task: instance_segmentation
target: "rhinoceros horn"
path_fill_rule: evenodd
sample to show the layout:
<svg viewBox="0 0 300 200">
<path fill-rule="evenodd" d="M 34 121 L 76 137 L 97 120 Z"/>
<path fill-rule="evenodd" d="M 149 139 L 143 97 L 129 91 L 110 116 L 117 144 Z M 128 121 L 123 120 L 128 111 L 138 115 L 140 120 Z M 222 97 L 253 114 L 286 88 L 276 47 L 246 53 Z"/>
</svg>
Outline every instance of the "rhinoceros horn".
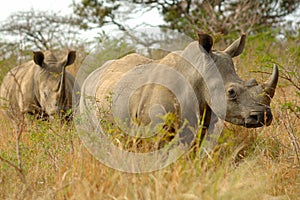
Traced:
<svg viewBox="0 0 300 200">
<path fill-rule="evenodd" d="M 279 73 L 278 68 L 276 64 L 274 64 L 273 70 L 272 74 L 267 81 L 262 84 L 263 87 L 265 91 L 271 98 L 273 97 L 275 92 L 275 88 L 276 88 L 279 76 Z"/>
<path fill-rule="evenodd" d="M 67 56 L 67 58 L 62 61 L 62 74 L 59 86 L 58 93 L 60 94 L 60 102 L 62 103 L 61 101 L 63 101 L 65 94 L 65 67 L 74 63 L 76 56 L 76 52 L 74 51 L 70 51 Z"/>
<path fill-rule="evenodd" d="M 64 95 L 64 93 L 63 95 L 65 88 L 65 67 L 63 67 L 62 70 L 61 74 L 62 73 L 61 79 L 59 85 L 58 92 L 61 96 L 62 99 Z"/>
</svg>

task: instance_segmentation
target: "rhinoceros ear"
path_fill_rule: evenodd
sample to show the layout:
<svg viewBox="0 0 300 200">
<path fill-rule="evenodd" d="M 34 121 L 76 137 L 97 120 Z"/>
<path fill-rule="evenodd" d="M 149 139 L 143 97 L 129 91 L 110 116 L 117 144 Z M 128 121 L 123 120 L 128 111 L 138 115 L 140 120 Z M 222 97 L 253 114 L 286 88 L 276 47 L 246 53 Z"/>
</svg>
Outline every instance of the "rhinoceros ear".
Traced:
<svg viewBox="0 0 300 200">
<path fill-rule="evenodd" d="M 242 34 L 242 36 L 231 44 L 231 45 L 224 50 L 224 52 L 225 52 L 231 56 L 231 57 L 235 57 L 241 54 L 243 51 L 245 44 L 246 35 L 244 34 Z"/>
<path fill-rule="evenodd" d="M 65 66 L 68 66 L 74 63 L 76 58 L 76 51 L 69 51 L 69 52 L 65 61 L 66 62 Z"/>
<path fill-rule="evenodd" d="M 199 45 L 203 47 L 206 51 L 208 53 L 210 53 L 213 45 L 213 40 L 211 36 L 207 34 L 199 33 L 198 32 L 198 37 Z"/>
<path fill-rule="evenodd" d="M 43 67 L 44 55 L 41 51 L 36 51 L 38 52 L 33 52 L 34 56 L 33 55 L 33 59 L 35 63 L 35 64 L 40 65 L 38 66 Z"/>
</svg>

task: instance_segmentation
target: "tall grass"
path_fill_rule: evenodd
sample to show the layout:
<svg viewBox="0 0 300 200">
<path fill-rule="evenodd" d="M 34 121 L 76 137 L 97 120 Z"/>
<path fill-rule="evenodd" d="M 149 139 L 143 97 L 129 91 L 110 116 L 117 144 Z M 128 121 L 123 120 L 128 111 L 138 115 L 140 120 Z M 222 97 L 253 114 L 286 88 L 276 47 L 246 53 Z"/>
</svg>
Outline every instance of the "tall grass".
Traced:
<svg viewBox="0 0 300 200">
<path fill-rule="evenodd" d="M 36 120 L 26 126 L 19 138 L 20 156 L 19 162 L 16 148 L 17 140 L 13 123 L 1 115 L 0 120 L 0 157 L 17 166 L 20 161 L 25 181 L 20 178 L 18 171 L 6 162 L 0 162 L 0 199 L 159 199 L 296 199 L 300 199 L 300 173 L 299 152 L 300 122 L 298 108 L 300 104 L 299 90 L 283 77 L 279 81 L 279 85 L 272 103 L 272 109 L 274 117 L 271 126 L 254 129 L 248 129 L 232 125 L 227 123 L 219 142 L 212 153 L 201 158 L 195 157 L 193 149 L 171 165 L 161 170 L 149 173 L 139 174 L 121 173 L 102 164 L 86 150 L 77 133 L 73 123 L 63 123 L 59 120 L 47 121 Z M 238 74 L 245 79 L 255 77 L 262 82 L 269 76 L 263 72 L 270 72 L 270 67 L 274 61 L 280 65 L 282 76 L 285 69 L 293 76 L 299 74 L 299 49 L 295 40 L 280 42 L 275 39 L 270 39 L 268 35 L 249 37 L 244 54 L 235 60 L 238 70 Z"/>
</svg>

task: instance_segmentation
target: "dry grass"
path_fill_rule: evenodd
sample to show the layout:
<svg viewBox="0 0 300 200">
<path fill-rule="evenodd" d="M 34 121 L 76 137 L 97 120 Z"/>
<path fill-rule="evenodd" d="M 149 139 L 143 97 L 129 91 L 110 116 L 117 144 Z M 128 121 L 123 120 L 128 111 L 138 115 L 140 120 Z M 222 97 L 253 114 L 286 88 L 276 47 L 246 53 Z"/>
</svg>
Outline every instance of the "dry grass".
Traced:
<svg viewBox="0 0 300 200">
<path fill-rule="evenodd" d="M 276 117 L 272 127 L 250 130 L 229 125 L 226 130 L 222 142 L 209 157 L 201 158 L 193 158 L 192 152 L 188 153 L 180 158 L 177 162 L 162 170 L 144 174 L 131 174 L 119 172 L 105 166 L 88 153 L 78 137 L 74 128 L 70 125 L 61 127 L 57 121 L 57 126 L 45 122 L 39 122 L 30 127 L 22 136 L 22 159 L 27 184 L 22 183 L 16 171 L 5 164 L 1 163 L 0 181 L 1 185 L 0 194 L 1 199 L 141 199 L 269 199 L 273 196 L 281 197 L 277 199 L 297 199 L 300 193 L 300 166 L 297 160 L 287 132 L 285 130 L 283 123 L 290 123 Z M 1 155 L 16 163 L 13 132 L 7 129 L 1 132 Z M 2 130 L 10 126 L 2 120 Z M 300 130 L 299 124 L 294 129 Z"/>
<path fill-rule="evenodd" d="M 163 200 L 168 199 L 264 199 L 268 200 L 289 199 L 300 199 L 300 165 L 299 158 L 300 128 L 300 119 L 290 110 L 283 105 L 288 102 L 292 102 L 296 105 L 300 105 L 299 98 L 295 94 L 297 90 L 288 83 L 281 79 L 272 104 L 274 118 L 272 126 L 255 129 L 247 129 L 227 124 L 219 143 L 213 153 L 203 158 L 195 158 L 192 151 L 187 153 L 171 165 L 161 170 L 150 173 L 138 174 L 123 173 L 107 167 L 94 158 L 85 148 L 78 136 L 73 124 L 61 124 L 58 120 L 50 122 L 36 121 L 27 126 L 20 139 L 21 157 L 26 183 L 22 182 L 16 170 L 4 162 L 0 162 L 0 199 L 125 199 L 159 199 Z M 11 122 L 0 115 L 0 156 L 12 163 L 17 164 L 16 145 L 16 136 Z M 247 68 L 238 72 L 253 70 L 256 62 L 250 62 L 255 55 L 249 53 L 237 61 L 238 65 L 249 64 Z"/>
</svg>

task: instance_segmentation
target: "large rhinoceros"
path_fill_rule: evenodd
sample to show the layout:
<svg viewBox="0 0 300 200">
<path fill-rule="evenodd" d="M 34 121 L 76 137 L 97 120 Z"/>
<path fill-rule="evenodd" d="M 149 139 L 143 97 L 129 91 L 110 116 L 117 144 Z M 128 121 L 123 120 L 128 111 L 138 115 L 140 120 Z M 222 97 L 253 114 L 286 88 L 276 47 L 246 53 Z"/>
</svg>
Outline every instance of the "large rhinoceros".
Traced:
<svg viewBox="0 0 300 200">
<path fill-rule="evenodd" d="M 244 48 L 246 36 L 244 34 L 223 51 L 212 50 L 213 42 L 212 37 L 206 34 L 198 34 L 199 40 L 191 43 L 182 51 L 173 52 L 159 60 L 153 60 L 136 53 L 130 54 L 117 60 L 109 61 L 89 75 L 82 85 L 80 105 L 81 114 L 88 111 L 91 104 L 95 104 L 98 111 L 104 113 L 105 121 L 111 121 L 123 126 L 119 121 L 134 123 L 143 126 L 149 124 L 156 124 L 161 122 L 161 116 L 168 113 L 173 113 L 179 120 L 181 125 L 186 118 L 193 126 L 206 110 L 204 124 L 205 128 L 216 122 L 213 118 L 221 118 L 234 124 L 251 128 L 260 127 L 264 125 L 270 125 L 272 118 L 270 103 L 275 91 L 278 80 L 278 66 L 274 66 L 272 76 L 265 82 L 259 85 L 255 79 L 244 81 L 236 74 L 232 58 L 241 54 Z M 109 114 L 108 110 L 112 110 Z"/>
<path fill-rule="evenodd" d="M 43 52 L 39 51 L 34 53 L 33 60 L 14 68 L 7 73 L 3 80 L 0 93 L 1 99 L 1 105 L 7 115 L 11 118 L 17 118 L 23 114 L 23 113 L 36 115 L 43 118 L 47 117 L 51 117 L 55 115 L 64 115 L 68 117 L 69 111 L 72 107 L 72 100 L 73 88 L 79 90 L 79 87 L 76 83 L 74 78 L 70 73 L 66 72 L 65 67 L 73 64 L 76 58 L 76 51 L 69 51 L 66 57 L 59 61 L 51 51 L 47 51 Z"/>
</svg>

